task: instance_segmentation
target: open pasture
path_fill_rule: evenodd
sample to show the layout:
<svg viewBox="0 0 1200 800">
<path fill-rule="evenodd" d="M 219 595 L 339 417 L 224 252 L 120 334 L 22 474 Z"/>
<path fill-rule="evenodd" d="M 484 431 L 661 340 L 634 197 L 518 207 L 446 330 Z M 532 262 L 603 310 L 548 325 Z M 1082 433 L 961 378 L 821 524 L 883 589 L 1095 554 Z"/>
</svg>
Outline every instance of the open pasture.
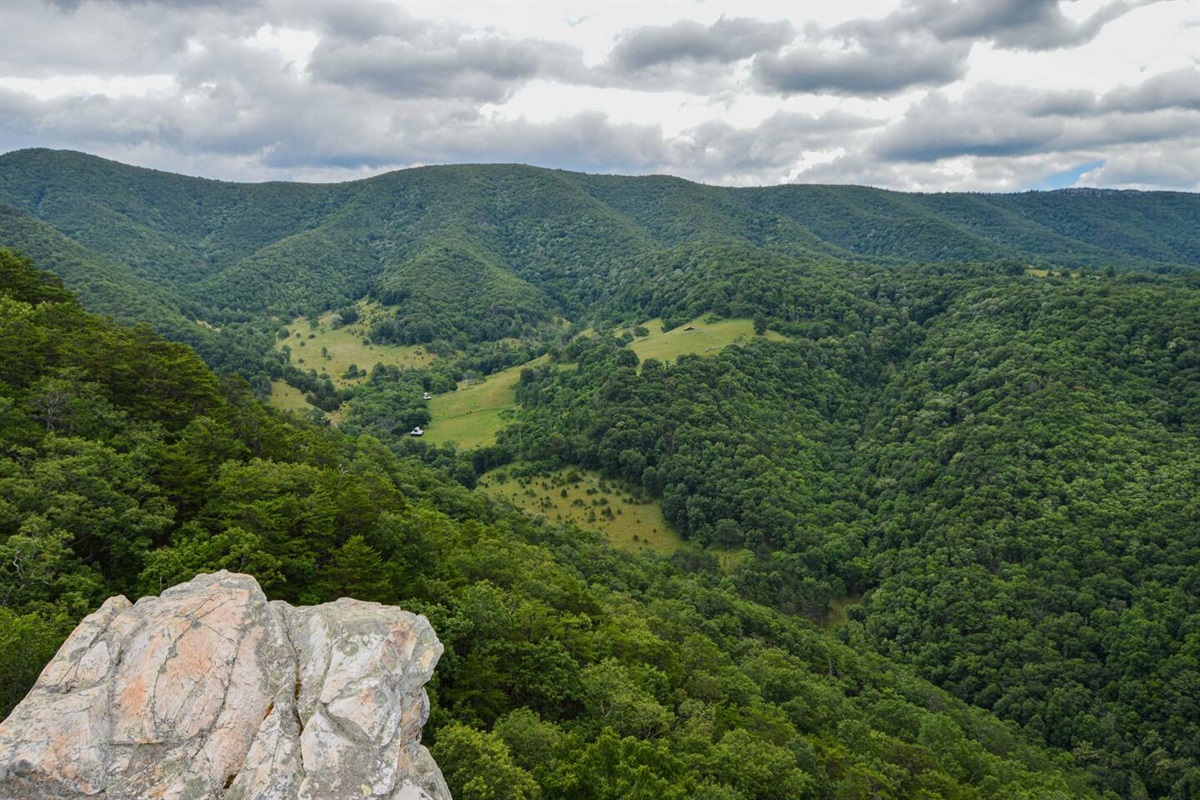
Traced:
<svg viewBox="0 0 1200 800">
<path fill-rule="evenodd" d="M 707 323 L 703 316 L 666 332 L 662 332 L 662 319 L 653 319 L 641 325 L 650 331 L 648 336 L 637 338 L 629 345 L 641 360 L 652 358 L 668 362 L 684 354 L 714 355 L 728 345 L 750 341 L 755 336 L 753 321 L 749 319 L 722 319 Z M 762 336 L 773 341 L 783 341 L 787 338 L 771 330 Z"/>
<path fill-rule="evenodd" d="M 658 503 L 620 481 L 605 479 L 597 472 L 568 468 L 533 477 L 514 477 L 507 468 L 499 468 L 480 478 L 479 488 L 491 495 L 555 522 L 572 522 L 584 528 L 599 531 L 613 546 L 632 551 L 673 552 L 683 546 L 682 540 L 668 528 Z"/>
</svg>

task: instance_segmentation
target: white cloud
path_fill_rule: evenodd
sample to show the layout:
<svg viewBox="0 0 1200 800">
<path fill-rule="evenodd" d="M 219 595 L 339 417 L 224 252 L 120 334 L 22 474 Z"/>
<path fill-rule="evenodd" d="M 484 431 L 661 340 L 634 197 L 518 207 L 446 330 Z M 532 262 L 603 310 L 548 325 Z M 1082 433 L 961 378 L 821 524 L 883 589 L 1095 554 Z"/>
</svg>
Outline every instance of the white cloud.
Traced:
<svg viewBox="0 0 1200 800">
<path fill-rule="evenodd" d="M 292 2 L 282 0 L 236 3 L 105 2 L 51 3 L 9 0 L 0 27 L 0 151 L 33 146 L 70 148 L 155 167 L 230 179 L 346 179 L 424 163 L 510 161 L 600 172 L 667 172 L 695 180 L 740 185 L 787 181 L 858 182 L 901 189 L 1011 190 L 1040 185 L 1047 177 L 1099 163 L 1079 179 L 1114 185 L 1197 189 L 1200 152 L 1200 3 L 1079 2 L 739 3 L 717 0 L 695 4 Z"/>
</svg>

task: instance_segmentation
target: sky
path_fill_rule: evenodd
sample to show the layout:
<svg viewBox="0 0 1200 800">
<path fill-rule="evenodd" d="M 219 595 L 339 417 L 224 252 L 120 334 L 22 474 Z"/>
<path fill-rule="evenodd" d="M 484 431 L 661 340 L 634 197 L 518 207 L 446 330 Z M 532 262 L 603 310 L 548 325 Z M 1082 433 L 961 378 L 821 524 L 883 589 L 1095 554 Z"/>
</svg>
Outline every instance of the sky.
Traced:
<svg viewBox="0 0 1200 800">
<path fill-rule="evenodd" d="M 590 173 L 669 174 L 708 184 L 751 186 L 799 182 L 867 185 L 905 191 L 1016 191 L 1083 186 L 1200 191 L 1200 0 L 945 0 L 826 2 L 427 2 L 140 0 L 3 0 L 0 4 L 0 152 L 31 147 L 72 149 L 155 169 L 234 181 L 342 181 L 412 166 L 452 163 L 520 163 Z"/>
</svg>

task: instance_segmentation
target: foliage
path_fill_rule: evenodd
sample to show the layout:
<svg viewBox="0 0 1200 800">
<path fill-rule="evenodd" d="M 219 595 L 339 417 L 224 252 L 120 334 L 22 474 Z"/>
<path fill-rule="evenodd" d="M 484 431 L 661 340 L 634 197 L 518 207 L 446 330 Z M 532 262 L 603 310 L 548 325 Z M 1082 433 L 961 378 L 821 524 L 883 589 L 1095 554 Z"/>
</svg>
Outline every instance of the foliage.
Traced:
<svg viewBox="0 0 1200 800">
<path fill-rule="evenodd" d="M 88 317 L 63 291 L 7 253 L 0 261 L 0 524 L 8 630 L 27 631 L 31 613 L 56 632 L 111 591 L 146 591 L 205 567 L 246 565 L 278 596 L 319 599 L 342 583 L 367 596 L 424 602 L 449 642 L 438 724 L 460 723 L 459 749 L 532 776 L 544 797 L 586 792 L 578 774 L 622 775 L 624 791 L 669 793 L 659 778 L 698 797 L 754 797 L 769 780 L 818 796 L 1070 796 L 1082 788 L 987 765 L 1025 735 L 1085 766 L 1101 788 L 1126 796 L 1185 797 L 1200 783 L 1196 521 L 1200 516 L 1200 292 L 1196 194 L 1092 191 L 920 195 L 827 185 L 724 190 L 664 177 L 589 176 L 507 165 L 413 169 L 346 184 L 240 186 L 141 170 L 78 154 L 35 150 L 0 155 L 0 237 L 38 256 L 94 309 L 192 346 L 218 374 L 246 380 L 218 382 L 186 349 Z M 640 487 L 692 544 L 741 552 L 722 561 L 693 547 L 663 559 L 623 560 L 579 539 L 458 490 L 516 456 L 543 470 L 588 467 Z M 281 323 L 337 309 L 344 324 L 360 307 L 379 311 L 353 324 L 379 341 L 421 342 L 434 363 L 377 372 L 356 358 L 354 380 L 291 368 L 275 349 Z M 796 682 L 796 693 L 748 689 L 760 662 L 745 641 L 816 663 L 777 637 L 827 618 L 837 604 L 839 656 L 878 678 L 878 654 L 905 666 L 893 684 Z M 646 634 L 651 605 L 683 595 L 703 613 L 686 624 L 729 658 L 681 671 L 670 660 L 703 641 Z M 472 432 L 483 446 L 469 453 L 395 435 L 493 393 L 502 399 Z M 252 399 L 284 377 L 323 409 L 342 408 L 342 433 L 278 421 Z M 650 353 L 693 319 L 749 320 L 758 334 L 719 351 Z M 986 734 L 904 668 L 1021 729 Z M 497 634 L 534 611 L 550 621 L 538 640 Z M 526 589 L 510 562 L 559 574 L 550 588 Z M 454 382 L 508 370 L 504 380 L 448 400 Z M 585 334 L 658 319 L 669 333 Z M 642 634 L 618 646 L 609 641 L 614 615 Z M 729 603 L 742 610 L 714 628 Z"/>
<path fill-rule="evenodd" d="M 194 357 L 141 331 L 128 331 L 83 313 L 56 283 L 2 251 L 4 334 L 37 358 L 5 361 L 0 399 L 0 531 L 11 570 L 0 572 L 0 639 L 15 656 L 0 669 L 5 712 L 73 621 L 110 593 L 143 594 L 206 569 L 233 568 L 255 573 L 271 596 L 307 604 L 347 594 L 402 605 L 430 616 L 446 649 L 431 687 L 432 713 L 427 735 L 457 797 L 537 798 L 696 797 L 722 798 L 815 797 L 1096 797 L 1070 759 L 1029 744 L 1020 733 L 877 657 L 858 653 L 803 620 L 750 602 L 711 572 L 690 573 L 669 560 L 618 554 L 584 531 L 547 524 L 493 503 L 362 435 L 354 437 L 273 417 L 237 382 L 218 383 Z M 115 390 L 111 379 L 140 373 L 142 397 Z M 100 338 L 114 345 L 106 359 L 81 359 Z M 48 417 L 48 392 L 61 398 Z M 122 524 L 133 536 L 113 537 Z"/>
<path fill-rule="evenodd" d="M 520 457 L 551 467 L 574 463 L 638 485 L 661 497 L 664 517 L 696 543 L 750 551 L 728 578 L 744 598 L 821 621 L 835 598 L 867 592 L 840 633 L 844 640 L 903 662 L 958 696 L 1015 721 L 1051 745 L 1075 752 L 1121 794 L 1167 794 L 1187 782 L 1200 757 L 1200 710 L 1191 699 L 1200 671 L 1195 655 L 1197 515 L 1200 505 L 1200 406 L 1200 293 L 1194 281 L 1137 278 L 1039 279 L 966 270 L 938 275 L 942 295 L 933 309 L 885 304 L 840 335 L 771 342 L 757 339 L 707 358 L 679 357 L 674 364 L 630 359 L 620 340 L 605 336 L 578 340 L 562 352 L 578 364 L 576 370 L 528 369 L 517 388 L 524 411 L 499 441 Z M 874 300 L 913 294 L 918 275 L 872 277 Z"/>
</svg>

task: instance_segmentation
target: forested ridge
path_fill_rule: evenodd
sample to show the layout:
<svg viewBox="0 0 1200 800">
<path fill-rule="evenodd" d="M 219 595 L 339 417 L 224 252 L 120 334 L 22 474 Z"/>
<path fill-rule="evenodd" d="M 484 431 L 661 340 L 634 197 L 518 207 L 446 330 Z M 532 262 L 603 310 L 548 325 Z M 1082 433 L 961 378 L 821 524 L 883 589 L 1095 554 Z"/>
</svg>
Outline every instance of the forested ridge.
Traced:
<svg viewBox="0 0 1200 800">
<path fill-rule="evenodd" d="M 1000 195 L 912 195 L 854 187 L 714 188 L 665 177 L 591 176 L 514 166 L 430 167 L 332 186 L 233 185 L 135 169 L 80 154 L 27 151 L 0 156 L 1 236 L 62 277 L 90 308 L 191 345 L 222 378 L 181 361 L 209 399 L 171 419 L 142 419 L 100 388 L 117 373 L 79 373 L 125 346 L 54 355 L 61 333 L 32 323 L 14 346 L 51 355 L 5 362 L 7 476 L 27 506 L 5 505 L 9 548 L 51 546 L 64 585 L 14 606 L 13 631 L 58 620 L 20 673 L 29 679 L 54 639 L 108 591 L 153 591 L 200 568 L 245 567 L 277 596 L 308 602 L 344 593 L 417 605 L 448 643 L 433 723 L 445 757 L 524 771 L 512 796 L 585 797 L 584 764 L 655 796 L 740 797 L 805 797 L 1088 796 L 1187 798 L 1200 796 L 1200 247 L 1197 195 L 1086 190 Z M 617 556 L 588 534 L 524 517 L 463 489 L 497 466 L 526 481 L 562 468 L 591 469 L 654 502 L 688 546 L 670 558 Z M 350 320 L 363 297 L 378 305 L 369 341 L 423 345 L 438 358 L 424 367 L 361 366 L 367 379 L 342 389 L 271 350 L 282 321 L 335 308 Z M 457 382 L 539 357 L 516 384 L 519 406 L 494 445 L 463 453 L 401 436 L 431 418 L 421 393 L 453 391 Z M 103 440 L 124 483 L 101 492 L 120 511 L 55 521 L 41 502 L 62 451 L 61 437 Z M 749 318 L 763 335 L 706 355 L 640 360 L 632 346 L 651 318 L 669 329 L 704 318 Z M 257 406 L 268 380 L 285 378 L 328 412 L 348 401 L 339 432 L 282 420 Z M 83 314 L 51 284 L 20 279 L 55 300 L 19 299 L 6 334 L 53 310 Z M 138 558 L 76 532 L 85 523 L 107 531 L 131 524 Z M 132 337 L 175 355 L 174 345 L 89 318 L 96 339 Z M 802 671 L 785 677 L 750 666 L 767 650 Z M 944 761 L 977 745 L 1008 764 Z M 931 731 L 949 717 L 968 744 L 943 744 Z M 451 783 L 467 796 L 492 796 L 465 771 Z M 723 778 L 735 763 L 785 771 Z M 643 632 L 621 643 L 590 638 L 614 630 Z M 451 520 L 425 529 L 412 520 L 430 514 Z"/>
<path fill-rule="evenodd" d="M 857 652 L 806 621 L 745 599 L 726 581 L 684 558 L 656 559 L 619 555 L 593 534 L 536 520 L 487 500 L 364 435 L 356 438 L 279 417 L 261 406 L 238 379 L 218 380 L 186 347 L 88 315 L 54 278 L 0 249 L 0 591 L 1 701 L 10 710 L 76 620 L 112 593 L 149 594 L 206 569 L 251 571 L 271 596 L 308 604 L 346 595 L 402 605 L 430 616 L 446 649 L 431 688 L 433 711 L 426 738 L 458 798 L 632 798 L 1099 797 L 1070 756 L 1043 750 L 1021 733 L 876 656 Z"/>
<path fill-rule="evenodd" d="M 524 412 L 501 436 L 502 445 L 547 468 L 570 462 L 630 481 L 661 500 L 664 516 L 692 541 L 724 548 L 747 548 L 758 554 L 730 576 L 743 598 L 822 620 L 836 598 L 863 596 L 837 631 L 843 639 L 909 664 L 964 699 L 993 710 L 1086 759 L 1123 795 L 1191 796 L 1200 739 L 1200 610 L 1197 554 L 1200 550 L 1200 353 L 1200 293 L 1194 281 L 940 277 L 954 294 L 938 319 L 905 334 L 847 336 L 731 347 L 712 358 L 682 357 L 672 364 L 643 361 L 612 336 L 576 341 L 562 353 L 579 368 L 527 370 L 518 391 Z"/>
<path fill-rule="evenodd" d="M 140 169 L 69 151 L 27 150 L 0 155 L 0 202 L 31 215 L 97 256 L 119 263 L 133 276 L 156 284 L 190 313 L 220 324 L 265 311 L 286 316 L 337 307 L 369 293 L 394 303 L 406 328 L 392 334 L 405 341 L 428 341 L 453 331 L 480 340 L 507 337 L 554 314 L 574 319 L 598 309 L 620 316 L 626 309 L 605 301 L 613 291 L 637 286 L 638 264 L 657 253 L 702 242 L 801 258 L 887 263 L 1012 261 L 1038 267 L 1166 271 L 1194 268 L 1200 257 L 1194 229 L 1200 210 L 1195 195 L 1163 192 L 1034 192 L 1014 195 L 906 194 L 858 187 L 808 186 L 732 189 L 703 186 L 672 178 L 595 176 L 511 165 L 446 166 L 405 170 L 343 184 L 231 184 Z M 451 291 L 467 279 L 488 281 L 488 316 L 504 320 L 504 326 L 476 327 L 478 298 Z M 5 236 L 24 249 L 27 232 L 9 229 Z"/>
</svg>

